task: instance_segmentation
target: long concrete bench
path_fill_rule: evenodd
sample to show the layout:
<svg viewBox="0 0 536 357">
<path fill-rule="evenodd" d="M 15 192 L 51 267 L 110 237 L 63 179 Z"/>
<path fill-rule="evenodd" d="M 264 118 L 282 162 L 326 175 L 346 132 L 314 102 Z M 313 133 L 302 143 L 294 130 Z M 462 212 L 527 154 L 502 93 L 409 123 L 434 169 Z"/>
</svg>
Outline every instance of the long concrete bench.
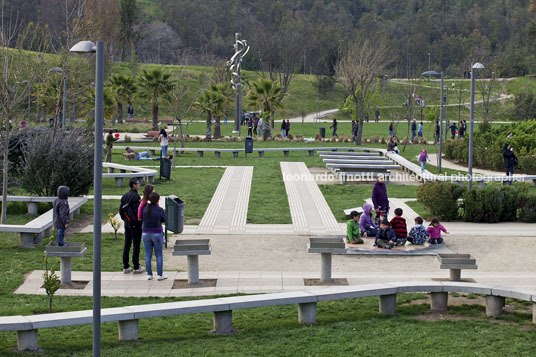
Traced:
<svg viewBox="0 0 536 357">
<path fill-rule="evenodd" d="M 340 172 L 352 172 L 356 173 L 365 172 L 372 172 L 379 173 L 386 172 L 390 170 L 396 170 L 402 168 L 398 165 L 394 164 L 382 164 L 378 165 L 362 164 L 327 164 L 326 167 L 331 170 L 337 170 Z"/>
<path fill-rule="evenodd" d="M 118 322 L 119 341 L 134 341 L 138 339 L 138 319 L 212 312 L 214 332 L 222 334 L 232 333 L 232 310 L 298 304 L 298 321 L 303 324 L 312 324 L 316 323 L 317 303 L 319 302 L 375 296 L 379 296 L 379 313 L 396 314 L 396 296 L 401 293 L 430 293 L 431 311 L 446 311 L 448 307 L 448 293 L 469 293 L 486 295 L 486 316 L 501 316 L 505 297 L 533 302 L 533 322 L 536 323 L 536 292 L 515 288 L 473 283 L 422 281 L 420 282 L 400 282 L 326 288 L 292 292 L 242 296 L 166 303 L 107 308 L 101 310 L 101 322 Z M 24 316 L 0 316 L 0 331 L 17 331 L 18 350 L 38 350 L 38 330 L 44 328 L 90 324 L 92 323 L 92 310 Z"/>
<path fill-rule="evenodd" d="M 345 155 L 329 155 L 322 154 L 318 155 L 324 160 L 368 160 L 372 161 L 379 160 L 388 160 L 388 158 L 382 157 L 384 156 L 374 155 L 367 156 L 359 155 L 351 155 L 353 156 Z"/>
<path fill-rule="evenodd" d="M 50 230 L 53 224 L 53 210 L 51 209 L 33 220 L 23 225 L 0 224 L 0 232 L 13 232 L 20 233 L 21 239 L 21 246 L 31 248 L 37 245 L 42 245 L 42 238 L 50 236 Z M 84 197 L 71 197 L 68 199 L 71 219 L 80 213 L 80 207 L 89 200 Z"/>
<path fill-rule="evenodd" d="M 27 210 L 28 214 L 33 215 L 38 215 L 38 204 L 42 202 L 46 202 L 51 203 L 57 198 L 55 197 L 42 197 L 22 196 L 8 196 L 7 199 L 8 202 L 27 202 Z M 3 202 L 3 197 L 0 195 L 0 202 Z"/>
<path fill-rule="evenodd" d="M 146 182 L 153 183 L 157 174 L 157 171 L 153 169 L 143 168 L 142 167 L 130 166 L 112 163 L 103 163 L 103 167 L 108 169 L 108 173 L 102 173 L 103 178 L 115 178 L 115 187 L 122 187 L 124 178 L 137 178 L 141 180 Z M 116 172 L 117 169 L 120 172 Z"/>
<path fill-rule="evenodd" d="M 363 165 L 379 165 L 388 164 L 392 164 L 394 163 L 390 160 L 385 159 L 383 160 L 364 160 L 358 159 L 358 160 L 336 159 L 323 159 L 323 162 L 327 164 L 342 164 Z"/>
</svg>

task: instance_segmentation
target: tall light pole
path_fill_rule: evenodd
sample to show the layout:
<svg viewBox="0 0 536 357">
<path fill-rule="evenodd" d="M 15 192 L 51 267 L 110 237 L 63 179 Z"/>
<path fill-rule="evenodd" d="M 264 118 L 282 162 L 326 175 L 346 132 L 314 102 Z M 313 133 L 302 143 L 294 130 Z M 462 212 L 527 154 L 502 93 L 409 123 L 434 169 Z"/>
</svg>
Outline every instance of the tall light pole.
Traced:
<svg viewBox="0 0 536 357">
<path fill-rule="evenodd" d="M 478 62 L 476 63 L 471 63 L 471 75 L 470 98 L 470 124 L 469 143 L 468 172 L 469 176 L 468 189 L 472 189 L 473 173 L 473 144 L 474 122 L 474 95 L 475 69 L 485 69 L 484 65 Z"/>
<path fill-rule="evenodd" d="M 94 214 L 93 221 L 94 225 L 93 240 L 93 248 L 94 252 L 93 257 L 93 356 L 100 356 L 100 335 L 101 313 L 101 224 L 102 202 L 102 148 L 103 126 L 103 98 L 104 76 L 104 41 L 98 41 L 96 45 L 89 41 L 82 41 L 71 47 L 70 52 L 79 53 L 92 53 L 96 52 L 95 110 L 94 165 Z"/>
<path fill-rule="evenodd" d="M 440 75 L 441 77 L 441 82 L 440 105 L 440 117 L 439 130 L 440 128 L 439 135 L 439 144 L 438 165 L 438 170 L 441 174 L 442 168 L 442 142 L 443 130 L 442 126 L 443 120 L 443 101 L 444 79 L 444 74 L 442 70 L 441 73 L 434 71 L 426 71 L 428 72 L 423 72 L 422 75 L 435 76 Z"/>
</svg>

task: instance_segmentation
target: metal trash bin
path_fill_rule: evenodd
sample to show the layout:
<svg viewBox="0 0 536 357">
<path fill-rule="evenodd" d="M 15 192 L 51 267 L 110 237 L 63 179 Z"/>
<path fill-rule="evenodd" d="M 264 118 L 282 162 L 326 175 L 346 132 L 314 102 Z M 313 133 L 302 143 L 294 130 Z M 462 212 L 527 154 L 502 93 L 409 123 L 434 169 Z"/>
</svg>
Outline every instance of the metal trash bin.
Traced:
<svg viewBox="0 0 536 357">
<path fill-rule="evenodd" d="M 320 127 L 319 130 L 320 136 L 321 138 L 325 138 L 325 135 L 326 131 L 325 127 Z"/>
<path fill-rule="evenodd" d="M 252 153 L 253 151 L 253 138 L 250 136 L 246 136 L 245 139 L 245 153 Z"/>
<path fill-rule="evenodd" d="M 174 233 L 180 233 L 183 231 L 184 223 L 184 209 L 185 203 L 179 198 L 173 195 L 171 195 L 166 198 L 165 204 L 165 208 L 167 216 L 166 228 Z"/>
<path fill-rule="evenodd" d="M 161 158 L 160 163 L 160 178 L 164 177 L 168 179 L 170 179 L 171 175 L 171 160 L 170 160 L 166 158 Z"/>
</svg>

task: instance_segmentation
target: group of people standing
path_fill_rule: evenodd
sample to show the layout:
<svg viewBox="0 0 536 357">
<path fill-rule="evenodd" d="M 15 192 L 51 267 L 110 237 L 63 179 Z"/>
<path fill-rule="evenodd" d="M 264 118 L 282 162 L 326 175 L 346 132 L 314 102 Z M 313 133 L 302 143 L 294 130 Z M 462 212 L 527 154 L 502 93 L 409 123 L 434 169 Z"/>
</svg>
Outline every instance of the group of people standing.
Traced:
<svg viewBox="0 0 536 357">
<path fill-rule="evenodd" d="M 372 198 L 373 204 L 365 204 L 361 210 L 351 211 L 350 218 L 347 223 L 347 239 L 350 244 L 364 244 L 363 238 L 375 238 L 374 246 L 386 249 L 391 249 L 392 247 L 404 245 L 408 242 L 417 245 L 423 245 L 427 240 L 429 244 L 439 244 L 444 242 L 440 232 L 448 233 L 446 229 L 440 222 L 438 218 L 432 218 L 430 225 L 426 229 L 423 225 L 424 221 L 422 217 L 415 217 L 415 224 L 408 233 L 406 221 L 402 216 L 404 211 L 400 208 L 395 208 L 394 213 L 395 217 L 388 221 L 389 206 L 389 202 L 387 194 L 387 189 L 382 176 L 379 176 L 374 186 L 372 192 Z M 375 212 L 375 219 L 371 219 Z"/>
<path fill-rule="evenodd" d="M 458 137 L 458 139 L 463 139 L 467 130 L 467 124 L 465 120 L 460 120 L 457 126 L 456 122 L 452 122 L 452 123 L 447 121 L 446 128 L 450 129 L 451 135 L 451 139 L 454 140 L 456 139 L 456 134 Z M 440 136 L 440 131 L 441 129 L 439 121 L 436 121 L 435 125 L 434 138 L 434 143 L 439 142 Z"/>
<path fill-rule="evenodd" d="M 281 125 L 281 129 L 282 137 L 286 137 L 289 135 L 290 131 L 290 122 L 287 118 L 286 122 L 285 120 L 282 120 Z"/>
</svg>

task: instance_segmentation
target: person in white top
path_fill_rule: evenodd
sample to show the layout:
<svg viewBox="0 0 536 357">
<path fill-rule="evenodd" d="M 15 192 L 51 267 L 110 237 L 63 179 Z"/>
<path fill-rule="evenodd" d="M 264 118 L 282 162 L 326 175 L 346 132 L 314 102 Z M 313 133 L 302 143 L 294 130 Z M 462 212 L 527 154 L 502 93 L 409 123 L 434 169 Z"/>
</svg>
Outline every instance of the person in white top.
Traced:
<svg viewBox="0 0 536 357">
<path fill-rule="evenodd" d="M 168 136 L 165 130 L 165 129 L 162 128 L 160 131 L 159 136 L 159 140 L 161 148 L 162 154 L 161 156 L 165 158 L 167 157 L 168 141 Z"/>
</svg>

